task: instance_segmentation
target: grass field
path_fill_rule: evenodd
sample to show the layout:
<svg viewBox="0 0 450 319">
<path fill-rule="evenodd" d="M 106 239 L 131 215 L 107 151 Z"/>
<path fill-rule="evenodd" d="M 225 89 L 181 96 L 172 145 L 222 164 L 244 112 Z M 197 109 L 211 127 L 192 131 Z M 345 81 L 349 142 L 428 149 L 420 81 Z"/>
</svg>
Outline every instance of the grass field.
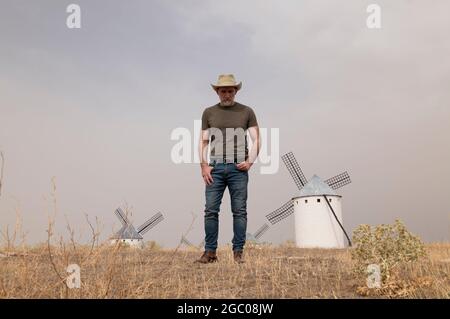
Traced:
<svg viewBox="0 0 450 319">
<path fill-rule="evenodd" d="M 450 244 L 430 244 L 426 245 L 427 257 L 418 262 L 402 267 L 400 274 L 401 281 L 395 282 L 381 290 L 365 289 L 365 280 L 354 275 L 352 271 L 352 261 L 349 249 L 338 250 L 306 249 L 295 248 L 291 243 L 278 246 L 262 245 L 263 246 L 247 245 L 245 252 L 246 263 L 242 264 L 234 264 L 230 247 L 221 247 L 218 251 L 219 263 L 203 265 L 192 262 L 201 255 L 201 250 L 180 248 L 170 250 L 150 247 L 141 250 L 126 247 L 102 245 L 96 246 L 61 245 L 57 247 L 45 244 L 33 247 L 9 248 L 0 249 L 0 298 L 7 298 L 366 298 L 370 297 L 407 298 L 450 298 Z M 66 266 L 73 263 L 79 264 L 81 271 L 81 289 L 68 289 L 66 285 Z"/>
</svg>

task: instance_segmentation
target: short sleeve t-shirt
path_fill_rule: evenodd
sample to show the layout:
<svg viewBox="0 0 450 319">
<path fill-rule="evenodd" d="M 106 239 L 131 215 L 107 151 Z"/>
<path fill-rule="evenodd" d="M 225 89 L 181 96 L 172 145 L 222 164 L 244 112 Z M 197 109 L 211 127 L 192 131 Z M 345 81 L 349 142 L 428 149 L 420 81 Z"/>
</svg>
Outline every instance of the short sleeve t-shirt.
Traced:
<svg viewBox="0 0 450 319">
<path fill-rule="evenodd" d="M 204 110 L 202 117 L 202 130 L 208 130 L 211 141 L 210 148 L 211 153 L 209 159 L 219 161 L 226 159 L 227 161 L 234 160 L 241 162 L 247 159 L 248 155 L 247 130 L 250 127 L 258 126 L 256 115 L 251 107 L 236 102 L 231 106 L 223 106 L 219 103 Z"/>
</svg>

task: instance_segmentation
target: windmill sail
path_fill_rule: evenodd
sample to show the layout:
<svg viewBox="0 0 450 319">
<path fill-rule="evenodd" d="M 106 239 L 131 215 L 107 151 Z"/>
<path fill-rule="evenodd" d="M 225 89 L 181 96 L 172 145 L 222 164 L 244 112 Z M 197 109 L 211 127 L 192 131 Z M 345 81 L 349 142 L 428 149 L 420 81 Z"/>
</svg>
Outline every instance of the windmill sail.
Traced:
<svg viewBox="0 0 450 319">
<path fill-rule="evenodd" d="M 156 214 L 140 226 L 138 227 L 137 232 L 142 235 L 144 234 L 163 220 L 164 220 L 164 218 L 161 212 L 159 212 Z"/>
<path fill-rule="evenodd" d="M 341 187 L 351 183 L 350 177 L 347 172 L 344 172 L 326 180 L 325 179 L 325 183 L 329 185 L 333 190 L 335 190 Z"/>
<path fill-rule="evenodd" d="M 289 200 L 289 201 L 279 208 L 266 216 L 269 221 L 270 221 L 272 225 L 277 223 L 290 215 L 294 212 L 293 204 L 291 200 Z"/>
<path fill-rule="evenodd" d="M 115 213 L 119 220 L 122 224 L 124 226 L 130 225 L 130 223 L 126 216 L 120 207 L 115 210 Z"/>
<path fill-rule="evenodd" d="M 297 161 L 292 152 L 290 152 L 282 156 L 282 159 L 286 166 L 290 174 L 294 180 L 298 188 L 301 189 L 307 182 L 307 180 L 304 175 Z"/>
<path fill-rule="evenodd" d="M 258 239 L 268 230 L 269 227 L 266 223 L 260 227 L 254 234 L 254 236 L 257 240 Z"/>
</svg>

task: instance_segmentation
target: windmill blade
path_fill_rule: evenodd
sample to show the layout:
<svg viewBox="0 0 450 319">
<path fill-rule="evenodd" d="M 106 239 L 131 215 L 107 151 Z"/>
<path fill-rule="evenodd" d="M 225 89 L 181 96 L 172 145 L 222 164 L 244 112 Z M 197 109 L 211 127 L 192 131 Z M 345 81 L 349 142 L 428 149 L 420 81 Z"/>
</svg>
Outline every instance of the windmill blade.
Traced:
<svg viewBox="0 0 450 319">
<path fill-rule="evenodd" d="M 269 228 L 269 227 L 265 222 L 264 225 L 263 225 L 254 233 L 254 237 L 257 239 L 259 239 Z"/>
<path fill-rule="evenodd" d="M 279 208 L 266 216 L 269 221 L 270 221 L 272 225 L 277 223 L 290 215 L 294 212 L 293 203 L 290 199 L 289 201 Z"/>
<path fill-rule="evenodd" d="M 304 185 L 306 185 L 307 181 L 297 161 L 292 152 L 282 155 L 282 159 L 286 166 L 290 174 L 294 180 L 296 184 L 299 189 L 302 189 Z"/>
<path fill-rule="evenodd" d="M 346 170 L 345 172 L 328 179 L 324 182 L 326 183 L 333 189 L 335 190 L 341 187 L 351 183 L 350 177 L 347 172 Z"/>
<path fill-rule="evenodd" d="M 190 247 L 191 247 L 195 246 L 183 235 L 182 234 L 181 243 L 182 243 Z"/>
<path fill-rule="evenodd" d="M 126 215 L 124 213 L 120 207 L 116 209 L 115 212 L 116 215 L 124 227 L 130 224 L 129 220 L 128 220 Z"/>
<path fill-rule="evenodd" d="M 137 232 L 141 235 L 145 234 L 148 231 L 152 228 L 154 227 L 163 220 L 164 220 L 164 218 L 161 212 L 159 212 L 156 214 L 140 226 L 138 227 Z"/>
</svg>

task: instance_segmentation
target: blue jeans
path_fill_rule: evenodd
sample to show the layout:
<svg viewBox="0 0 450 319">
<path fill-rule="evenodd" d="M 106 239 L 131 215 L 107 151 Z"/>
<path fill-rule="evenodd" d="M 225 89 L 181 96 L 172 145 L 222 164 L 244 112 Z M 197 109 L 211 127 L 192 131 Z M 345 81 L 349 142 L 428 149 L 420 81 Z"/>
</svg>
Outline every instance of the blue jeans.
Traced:
<svg viewBox="0 0 450 319">
<path fill-rule="evenodd" d="M 206 185 L 205 194 L 206 200 L 204 221 L 205 227 L 205 251 L 215 251 L 217 247 L 219 224 L 219 216 L 220 206 L 226 186 L 228 186 L 231 200 L 231 207 L 233 215 L 233 230 L 234 236 L 232 240 L 233 247 L 233 251 L 242 250 L 244 246 L 246 238 L 247 218 L 247 195 L 248 175 L 248 171 L 242 171 L 237 168 L 235 163 L 215 163 L 211 174 L 214 182 L 210 185 Z"/>
</svg>

